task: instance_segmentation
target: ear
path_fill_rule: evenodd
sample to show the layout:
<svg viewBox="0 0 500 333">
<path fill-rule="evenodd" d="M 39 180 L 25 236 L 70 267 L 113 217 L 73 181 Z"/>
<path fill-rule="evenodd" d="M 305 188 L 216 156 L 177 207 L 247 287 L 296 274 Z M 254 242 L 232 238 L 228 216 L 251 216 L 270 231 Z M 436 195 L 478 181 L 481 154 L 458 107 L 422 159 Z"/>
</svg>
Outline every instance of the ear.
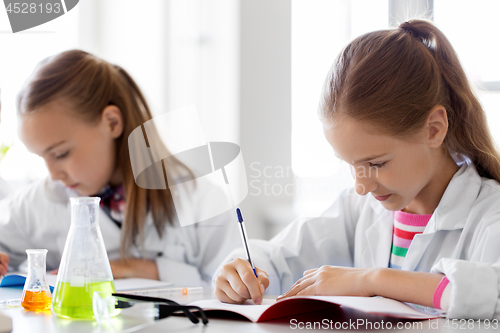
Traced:
<svg viewBox="0 0 500 333">
<path fill-rule="evenodd" d="M 446 136 L 448 129 L 448 121 L 446 109 L 441 105 L 437 105 L 431 109 L 427 118 L 425 129 L 426 138 L 428 143 L 429 147 L 436 148 L 440 147 L 444 140 Z"/>
<path fill-rule="evenodd" d="M 123 116 L 120 110 L 117 106 L 113 105 L 109 105 L 104 108 L 101 116 L 101 120 L 103 124 L 109 132 L 114 140 L 115 139 L 121 136 L 123 132 L 124 125 Z"/>
</svg>

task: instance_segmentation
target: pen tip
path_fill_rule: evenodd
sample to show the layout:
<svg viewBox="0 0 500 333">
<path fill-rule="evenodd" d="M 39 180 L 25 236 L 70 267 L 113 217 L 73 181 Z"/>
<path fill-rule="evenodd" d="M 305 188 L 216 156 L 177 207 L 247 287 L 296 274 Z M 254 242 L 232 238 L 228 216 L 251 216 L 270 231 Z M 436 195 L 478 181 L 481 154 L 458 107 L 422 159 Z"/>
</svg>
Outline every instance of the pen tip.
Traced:
<svg viewBox="0 0 500 333">
<path fill-rule="evenodd" d="M 236 208 L 236 212 L 238 217 L 238 221 L 241 222 L 243 222 L 243 218 L 241 212 L 239 208 Z"/>
</svg>

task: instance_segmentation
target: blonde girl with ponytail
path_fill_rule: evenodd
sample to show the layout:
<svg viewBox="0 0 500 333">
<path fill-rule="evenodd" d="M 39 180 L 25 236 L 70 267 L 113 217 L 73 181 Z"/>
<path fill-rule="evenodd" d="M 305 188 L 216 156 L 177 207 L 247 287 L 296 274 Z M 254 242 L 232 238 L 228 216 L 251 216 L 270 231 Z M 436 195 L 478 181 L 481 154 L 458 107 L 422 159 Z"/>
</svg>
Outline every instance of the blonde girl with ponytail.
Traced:
<svg viewBox="0 0 500 333">
<path fill-rule="evenodd" d="M 228 212 L 202 224 L 180 227 L 170 190 L 146 190 L 135 184 L 128 148 L 128 137 L 132 131 L 152 118 L 152 113 L 141 91 L 130 75 L 120 67 L 81 50 L 71 50 L 53 56 L 41 62 L 18 95 L 18 114 L 19 134 L 27 149 L 45 159 L 50 177 L 32 185 L 0 203 L 0 251 L 0 263 L 8 263 L 14 268 L 25 259 L 25 248 L 48 248 L 47 269 L 58 269 L 70 221 L 69 196 L 101 196 L 100 223 L 114 278 L 139 277 L 169 281 L 182 286 L 199 285 L 209 282 L 217 264 L 239 242 L 231 233 L 237 233 L 236 227 Z M 210 209 L 216 189 L 199 187 L 178 192 L 183 196 L 180 200 L 195 217 Z M 172 156 L 165 165 L 165 173 L 171 180 L 191 174 L 190 170 Z"/>
<path fill-rule="evenodd" d="M 449 318 L 500 319 L 500 157 L 490 133 L 481 104 L 475 96 L 453 48 L 443 33 L 429 21 L 410 20 L 393 29 L 371 32 L 356 38 L 341 52 L 327 76 L 319 106 L 319 114 L 326 138 L 339 158 L 351 165 L 356 185 L 342 194 L 320 218 L 296 220 L 271 241 L 251 243 L 253 260 L 259 271 L 257 279 L 242 278 L 250 275 L 249 263 L 237 258 L 239 250 L 232 253 L 215 277 L 216 295 L 223 302 L 238 303 L 250 298 L 259 304 L 266 287 L 270 294 L 282 294 L 279 299 L 296 295 L 381 296 L 445 310 Z"/>
</svg>

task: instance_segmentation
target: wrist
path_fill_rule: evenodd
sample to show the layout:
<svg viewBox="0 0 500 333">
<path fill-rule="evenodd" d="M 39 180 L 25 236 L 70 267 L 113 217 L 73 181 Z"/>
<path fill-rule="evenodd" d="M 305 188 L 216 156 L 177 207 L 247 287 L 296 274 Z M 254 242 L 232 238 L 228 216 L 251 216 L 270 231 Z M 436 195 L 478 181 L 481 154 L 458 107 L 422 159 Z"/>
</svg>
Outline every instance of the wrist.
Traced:
<svg viewBox="0 0 500 333">
<path fill-rule="evenodd" d="M 132 266 L 129 258 L 128 260 L 123 260 L 122 259 L 120 269 L 121 267 L 121 278 L 130 278 L 134 276 L 133 268 L 133 264 Z"/>
<path fill-rule="evenodd" d="M 148 278 L 152 279 L 159 280 L 159 276 L 158 267 L 156 261 L 152 260 L 154 261 L 149 261 L 150 263 L 150 277 Z"/>
<path fill-rule="evenodd" d="M 133 268 L 132 267 L 133 271 L 134 269 L 133 276 L 136 277 L 159 280 L 159 276 L 158 269 L 156 262 L 156 261 L 145 259 L 134 259 Z"/>
<path fill-rule="evenodd" d="M 381 275 L 383 275 L 385 268 L 370 268 L 365 275 L 365 277 L 363 283 L 364 291 L 364 295 L 365 295 L 369 297 L 380 295 L 377 291 L 378 281 L 382 280 L 381 279 Z"/>
</svg>

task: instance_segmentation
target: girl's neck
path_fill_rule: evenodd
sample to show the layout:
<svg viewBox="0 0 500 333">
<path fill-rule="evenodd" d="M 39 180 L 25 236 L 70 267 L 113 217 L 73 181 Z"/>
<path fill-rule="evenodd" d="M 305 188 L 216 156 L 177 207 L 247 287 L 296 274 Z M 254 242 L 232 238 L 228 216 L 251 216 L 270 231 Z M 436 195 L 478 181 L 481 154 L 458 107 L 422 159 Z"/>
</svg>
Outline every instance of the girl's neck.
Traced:
<svg viewBox="0 0 500 333">
<path fill-rule="evenodd" d="M 402 211 L 415 214 L 432 214 L 437 207 L 448 185 L 455 173 L 460 169 L 448 152 L 446 155 L 442 156 L 440 163 L 436 163 L 434 169 L 434 173 L 431 179 L 428 183 L 407 206 Z"/>
<path fill-rule="evenodd" d="M 115 186 L 119 185 L 123 183 L 123 179 L 120 171 L 117 168 L 113 174 L 111 178 L 110 178 L 108 182 L 111 186 Z"/>
</svg>

